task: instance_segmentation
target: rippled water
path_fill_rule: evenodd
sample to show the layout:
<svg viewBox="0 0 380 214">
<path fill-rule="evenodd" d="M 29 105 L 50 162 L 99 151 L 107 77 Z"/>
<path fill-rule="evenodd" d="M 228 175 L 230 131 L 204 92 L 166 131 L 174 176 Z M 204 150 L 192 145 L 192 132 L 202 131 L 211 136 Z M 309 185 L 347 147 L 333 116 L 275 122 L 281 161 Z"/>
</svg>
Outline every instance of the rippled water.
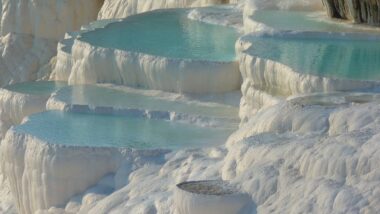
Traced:
<svg viewBox="0 0 380 214">
<path fill-rule="evenodd" d="M 171 9 L 145 13 L 128 17 L 127 19 L 109 25 L 105 28 L 83 34 L 80 40 L 86 41 L 96 46 L 125 50 L 173 58 L 185 58 L 202 60 L 225 61 L 230 61 L 235 59 L 235 50 L 234 45 L 239 35 L 234 28 L 208 24 L 188 19 L 187 14 L 188 10 L 182 9 Z"/>
<path fill-rule="evenodd" d="M 152 120 L 141 118 L 132 118 L 107 115 L 84 114 L 76 113 L 67 113 L 56 111 L 49 111 L 30 116 L 28 121 L 21 125 L 14 127 L 14 130 L 20 133 L 27 133 L 53 144 L 57 144 L 98 147 L 102 146 L 109 147 L 123 147 L 145 149 L 165 148 L 172 149 L 213 146 L 223 144 L 227 138 L 232 133 L 233 129 L 199 127 L 194 125 L 173 122 L 161 120 Z"/>
</svg>

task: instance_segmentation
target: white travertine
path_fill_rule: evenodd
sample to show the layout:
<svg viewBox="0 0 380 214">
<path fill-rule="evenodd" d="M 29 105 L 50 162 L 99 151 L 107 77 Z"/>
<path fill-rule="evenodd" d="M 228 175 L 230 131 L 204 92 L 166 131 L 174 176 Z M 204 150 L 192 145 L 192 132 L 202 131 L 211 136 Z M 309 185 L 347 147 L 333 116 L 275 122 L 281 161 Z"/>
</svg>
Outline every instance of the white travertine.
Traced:
<svg viewBox="0 0 380 214">
<path fill-rule="evenodd" d="M 92 46 L 88 43 L 79 40 L 75 40 L 70 54 L 60 51 L 58 57 L 56 66 L 50 79 L 64 81 L 68 80 L 69 84 L 82 84 L 111 83 L 125 85 L 133 87 L 139 86 L 148 89 L 160 90 L 172 92 L 186 93 L 202 93 L 225 92 L 233 91 L 239 89 L 241 80 L 237 62 L 223 62 L 205 61 L 186 59 L 174 59 L 120 50 Z M 71 72 L 68 72 L 70 66 L 72 66 Z"/>
<path fill-rule="evenodd" d="M 219 4 L 224 4 L 229 3 L 229 0 L 168 0 L 105 0 L 104 4 L 98 15 L 98 19 L 123 18 L 132 15 L 140 13 L 155 10 L 157 9 L 174 8 L 201 7 Z M 237 0 L 230 2 L 232 3 L 237 3 Z"/>
<path fill-rule="evenodd" d="M 79 30 L 80 26 L 96 19 L 97 14 L 103 4 L 103 0 L 2 0 L 2 6 L 3 6 L 1 22 L 1 33 L 3 36 L 11 32 L 33 35 L 38 38 L 42 38 L 56 40 L 56 41 L 64 37 L 65 32 Z"/>
</svg>

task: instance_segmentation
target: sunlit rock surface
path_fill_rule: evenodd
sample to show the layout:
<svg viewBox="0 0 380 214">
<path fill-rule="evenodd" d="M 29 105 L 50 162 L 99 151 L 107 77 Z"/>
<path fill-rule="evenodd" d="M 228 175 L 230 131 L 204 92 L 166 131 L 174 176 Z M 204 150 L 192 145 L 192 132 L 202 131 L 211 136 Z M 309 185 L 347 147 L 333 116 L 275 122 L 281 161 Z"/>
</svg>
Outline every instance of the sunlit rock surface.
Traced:
<svg viewBox="0 0 380 214">
<path fill-rule="evenodd" d="M 65 32 L 70 31 L 78 30 L 80 26 L 96 19 L 97 14 L 103 2 L 102 0 L 71 0 L 67 1 L 63 0 L 2 0 L 3 12 L 2 10 L 1 28 L 1 32 L 3 36 L 11 32 L 26 34 L 32 35 L 36 37 L 41 38 L 57 40 L 63 38 Z"/>
<path fill-rule="evenodd" d="M 0 86 L 4 86 L 8 84 L 33 80 L 37 79 L 39 68 L 48 63 L 50 59 L 56 52 L 56 42 L 51 40 L 37 38 L 31 35 L 10 33 L 3 37 L 1 37 L 0 46 L 1 57 L 0 60 Z"/>
<path fill-rule="evenodd" d="M 229 0 L 182 0 L 178 1 L 162 0 L 105 0 L 103 6 L 98 15 L 98 19 L 122 18 L 139 13 L 158 9 L 173 8 L 199 7 L 214 5 L 219 4 L 226 4 L 230 3 Z M 235 3 L 238 1 L 231 1 L 231 3 Z"/>
<path fill-rule="evenodd" d="M 121 155 L 116 149 L 107 149 L 101 148 L 97 149 L 91 148 L 84 148 L 80 149 L 66 148 L 64 146 L 50 145 L 28 136 L 13 134 L 11 130 L 7 135 L 2 144 L 1 163 L 3 173 L 7 175 L 14 199 L 16 199 L 16 207 L 20 213 L 33 213 L 38 210 L 60 205 L 74 195 L 86 190 L 90 186 L 95 184 L 103 176 L 114 171 L 119 167 Z M 75 182 L 66 182 L 73 181 L 71 177 L 75 177 Z"/>
<path fill-rule="evenodd" d="M 102 0 L 89 0 L 71 1 L 56 0 L 52 1 L 38 0 L 34 1 L 30 0 L 2 0 L 1 24 L 1 39 L 0 50 L 1 54 L 0 63 L 0 86 L 13 83 L 40 79 L 46 77 L 51 71 L 50 59 L 56 54 L 56 47 L 58 40 L 63 38 L 65 32 L 70 31 L 78 30 L 80 26 L 96 19 L 97 14 L 103 4 Z"/>
</svg>

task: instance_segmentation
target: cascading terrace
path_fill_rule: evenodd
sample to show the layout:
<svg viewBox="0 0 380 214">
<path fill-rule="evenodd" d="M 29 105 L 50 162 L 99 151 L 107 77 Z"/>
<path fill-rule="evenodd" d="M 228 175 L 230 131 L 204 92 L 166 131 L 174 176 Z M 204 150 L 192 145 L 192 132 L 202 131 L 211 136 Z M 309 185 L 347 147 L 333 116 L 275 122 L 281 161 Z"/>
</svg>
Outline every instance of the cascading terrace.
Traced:
<svg viewBox="0 0 380 214">
<path fill-rule="evenodd" d="M 216 214 L 289 213 L 380 213 L 379 153 L 380 123 L 380 89 L 378 51 L 379 30 L 371 26 L 354 24 L 348 21 L 329 19 L 322 9 L 322 0 L 248 0 L 237 5 L 189 9 L 176 8 L 226 2 L 222 0 L 105 0 L 98 17 L 108 19 L 96 21 L 83 26 L 79 31 L 67 33 L 57 48 L 58 54 L 49 64 L 54 68 L 49 80 L 10 85 L 0 90 L 0 127 L 3 135 L 0 147 L 0 191 L 12 194 L 14 206 L 19 213 L 143 213 Z M 336 8 L 340 8 L 339 16 L 343 18 L 343 1 L 329 1 Z M 2 200 L 4 196 L 0 193 L 0 212 L 6 210 Z M 362 1 L 361 10 L 376 1 Z M 16 0 L 26 4 L 30 0 Z"/>
</svg>

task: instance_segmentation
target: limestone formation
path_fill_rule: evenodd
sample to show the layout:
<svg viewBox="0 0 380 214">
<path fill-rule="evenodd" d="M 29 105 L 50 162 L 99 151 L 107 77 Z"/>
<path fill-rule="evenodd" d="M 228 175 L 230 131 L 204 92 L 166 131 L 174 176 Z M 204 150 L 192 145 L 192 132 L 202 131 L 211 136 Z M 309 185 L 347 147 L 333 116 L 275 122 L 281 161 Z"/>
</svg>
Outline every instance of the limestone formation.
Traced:
<svg viewBox="0 0 380 214">
<path fill-rule="evenodd" d="M 380 0 L 322 0 L 323 4 L 324 4 L 328 14 L 330 17 L 350 20 L 356 23 L 364 23 L 372 25 L 380 25 L 380 18 L 379 14 L 380 10 Z"/>
</svg>

